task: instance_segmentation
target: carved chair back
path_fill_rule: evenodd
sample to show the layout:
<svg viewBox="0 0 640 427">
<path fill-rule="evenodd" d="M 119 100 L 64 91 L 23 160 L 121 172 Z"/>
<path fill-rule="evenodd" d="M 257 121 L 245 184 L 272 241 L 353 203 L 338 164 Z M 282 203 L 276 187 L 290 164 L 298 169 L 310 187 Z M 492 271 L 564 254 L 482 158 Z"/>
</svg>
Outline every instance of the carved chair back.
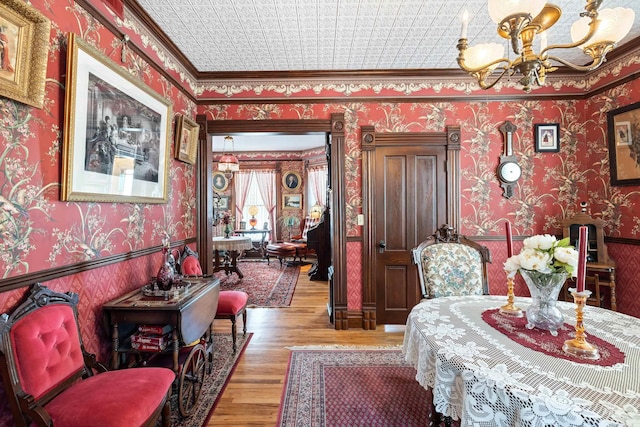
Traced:
<svg viewBox="0 0 640 427">
<path fill-rule="evenodd" d="M 458 295 L 489 294 L 487 263 L 491 263 L 491 255 L 489 249 L 457 233 L 451 226 L 444 224 L 432 235 L 412 250 L 413 262 L 417 265 L 422 296 L 424 298 L 432 298 Z"/>
</svg>

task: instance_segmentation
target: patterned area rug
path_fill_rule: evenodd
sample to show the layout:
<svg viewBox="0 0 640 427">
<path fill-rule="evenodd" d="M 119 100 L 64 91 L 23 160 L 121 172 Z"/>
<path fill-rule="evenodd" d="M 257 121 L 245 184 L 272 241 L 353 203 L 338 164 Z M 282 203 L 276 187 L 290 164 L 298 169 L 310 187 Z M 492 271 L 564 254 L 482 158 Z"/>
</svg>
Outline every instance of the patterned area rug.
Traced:
<svg viewBox="0 0 640 427">
<path fill-rule="evenodd" d="M 234 273 L 228 276 L 222 271 L 215 274 L 221 281 L 221 290 L 236 290 L 245 292 L 249 295 L 248 307 L 288 307 L 291 302 L 300 271 L 300 266 L 289 266 L 281 267 L 277 260 L 273 260 L 269 265 L 263 261 L 244 261 L 237 264 L 244 276 L 242 280 Z"/>
<path fill-rule="evenodd" d="M 431 400 L 431 394 L 421 387 L 415 379 L 416 372 L 414 368 L 405 363 L 401 351 L 393 349 L 372 349 L 360 350 L 355 349 L 309 350 L 293 350 L 290 357 L 289 366 L 277 425 L 290 427 L 313 426 L 317 427 L 358 426 L 429 426 Z"/>
<path fill-rule="evenodd" d="M 197 406 L 193 414 L 187 419 L 182 418 L 178 410 L 177 393 L 175 389 L 172 395 L 172 413 L 171 426 L 184 427 L 199 427 L 206 425 L 216 406 L 217 402 L 234 370 L 238 360 L 244 351 L 251 338 L 252 334 L 248 333 L 244 337 L 240 331 L 237 338 L 238 351 L 234 354 L 232 348 L 232 343 L 231 334 L 214 334 L 214 355 L 212 371 L 210 375 L 206 375 L 202 391 L 197 403 Z"/>
</svg>

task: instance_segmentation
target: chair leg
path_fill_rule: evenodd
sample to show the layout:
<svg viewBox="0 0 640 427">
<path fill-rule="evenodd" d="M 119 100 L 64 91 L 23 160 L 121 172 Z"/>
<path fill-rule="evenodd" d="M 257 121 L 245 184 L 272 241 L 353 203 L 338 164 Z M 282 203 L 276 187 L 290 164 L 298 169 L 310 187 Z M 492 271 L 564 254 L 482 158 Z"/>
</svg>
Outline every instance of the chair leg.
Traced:
<svg viewBox="0 0 640 427">
<path fill-rule="evenodd" d="M 247 312 L 246 307 L 242 314 L 243 320 L 243 336 L 246 336 L 247 328 Z"/>
<path fill-rule="evenodd" d="M 237 349 L 236 340 L 236 332 L 237 328 L 236 323 L 236 316 L 234 315 L 232 315 L 230 319 L 231 319 L 232 325 L 232 336 L 233 348 L 233 352 L 235 353 Z"/>
<path fill-rule="evenodd" d="M 169 394 L 162 409 L 162 426 L 165 427 L 170 427 L 171 425 L 171 394 Z"/>
</svg>

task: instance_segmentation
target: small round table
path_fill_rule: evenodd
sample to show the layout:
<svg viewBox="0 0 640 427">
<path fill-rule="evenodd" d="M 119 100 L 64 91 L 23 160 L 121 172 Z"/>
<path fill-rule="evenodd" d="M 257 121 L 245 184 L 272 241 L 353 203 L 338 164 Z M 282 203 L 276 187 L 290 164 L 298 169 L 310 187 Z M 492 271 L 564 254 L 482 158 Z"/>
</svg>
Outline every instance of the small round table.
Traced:
<svg viewBox="0 0 640 427">
<path fill-rule="evenodd" d="M 214 237 L 212 240 L 214 251 L 214 273 L 223 270 L 229 275 L 235 272 L 241 280 L 244 276 L 237 266 L 237 259 L 242 251 L 253 247 L 250 237 L 238 236 L 232 236 L 228 238 L 222 237 Z M 221 262 L 220 255 L 220 251 L 227 251 L 229 255 Z"/>
</svg>

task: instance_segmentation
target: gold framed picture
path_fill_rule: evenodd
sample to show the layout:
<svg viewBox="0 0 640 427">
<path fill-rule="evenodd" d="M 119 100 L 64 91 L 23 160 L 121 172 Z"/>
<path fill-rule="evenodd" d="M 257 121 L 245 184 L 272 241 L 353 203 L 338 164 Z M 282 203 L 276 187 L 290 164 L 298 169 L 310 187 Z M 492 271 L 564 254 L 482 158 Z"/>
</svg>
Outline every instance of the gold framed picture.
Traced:
<svg viewBox="0 0 640 427">
<path fill-rule="evenodd" d="M 21 0 L 0 0 L 0 95 L 39 108 L 43 107 L 45 91 L 46 76 L 50 31 L 50 21 L 36 9 Z"/>
<path fill-rule="evenodd" d="M 214 171 L 216 172 L 213 172 L 213 186 L 216 192 L 221 192 L 226 190 L 228 186 L 229 182 L 224 173 L 218 171 Z"/>
<path fill-rule="evenodd" d="M 64 122 L 65 135 L 62 160 L 62 200 L 78 201 L 145 203 L 166 203 L 168 197 L 169 143 L 171 123 L 171 103 L 74 34 L 70 34 L 68 42 L 65 111 Z"/>
<path fill-rule="evenodd" d="M 301 209 L 302 207 L 302 195 L 300 194 L 283 194 L 283 199 L 282 208 L 285 209 Z"/>
<path fill-rule="evenodd" d="M 288 188 L 290 190 L 297 190 L 300 186 L 302 182 L 300 175 L 296 172 L 292 171 L 288 171 L 283 174 L 282 182 L 284 187 Z"/>
<path fill-rule="evenodd" d="M 192 120 L 182 115 L 180 115 L 177 120 L 175 136 L 175 158 L 179 160 L 190 164 L 194 164 L 197 156 L 199 125 Z"/>
</svg>

